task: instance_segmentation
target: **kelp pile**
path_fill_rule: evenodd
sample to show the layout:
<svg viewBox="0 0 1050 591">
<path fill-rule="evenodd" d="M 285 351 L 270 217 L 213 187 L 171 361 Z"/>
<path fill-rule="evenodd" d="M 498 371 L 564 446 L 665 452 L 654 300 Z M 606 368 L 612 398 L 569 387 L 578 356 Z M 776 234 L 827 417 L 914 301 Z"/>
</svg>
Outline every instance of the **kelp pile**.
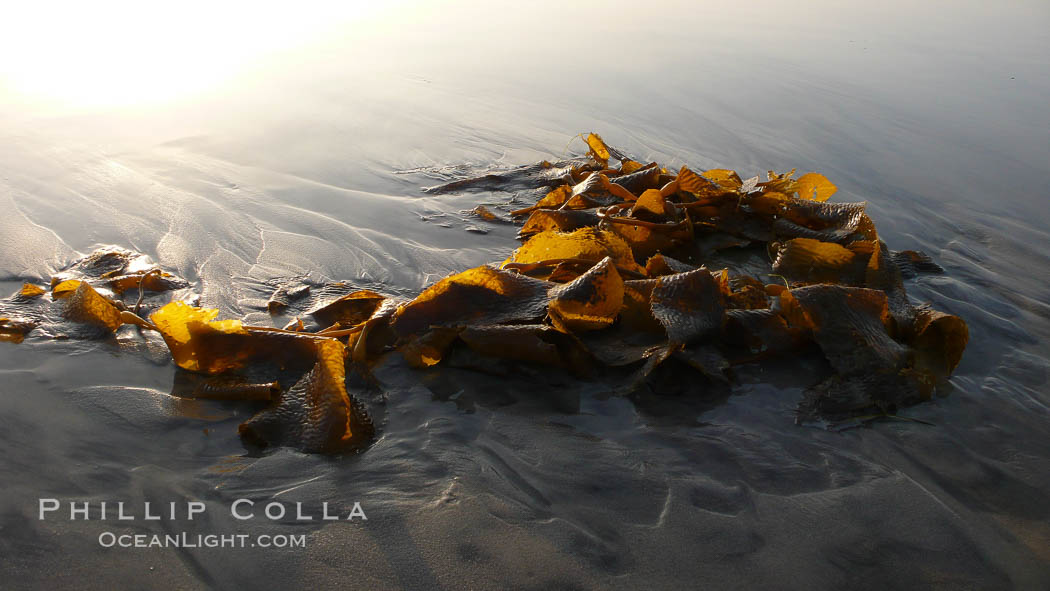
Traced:
<svg viewBox="0 0 1050 591">
<path fill-rule="evenodd" d="M 290 446 L 307 452 L 330 453 L 361 447 L 375 432 L 366 411 L 344 386 L 348 366 L 364 372 L 380 357 L 396 350 L 415 368 L 436 368 L 461 349 L 483 358 L 555 368 L 583 377 L 615 369 L 643 388 L 661 371 L 703 396 L 706 384 L 731 384 L 733 366 L 815 348 L 827 359 L 831 374 L 808 390 L 797 411 L 800 420 L 882 416 L 929 398 L 959 363 L 968 338 L 966 323 L 958 317 L 909 303 L 903 281 L 907 276 L 941 270 L 922 252 L 888 250 L 861 203 L 830 203 L 836 187 L 821 174 L 770 173 L 745 180 L 732 170 L 674 171 L 633 160 L 590 133 L 587 156 L 500 171 L 427 189 L 431 194 L 478 191 L 532 195 L 528 206 L 497 213 L 481 205 L 471 212 L 485 221 L 518 221 L 521 246 L 501 263 L 481 266 L 444 278 L 408 301 L 342 283 L 315 285 L 294 281 L 278 284 L 266 306 L 270 314 L 293 317 L 284 328 L 246 326 L 239 320 L 216 320 L 218 311 L 198 308 L 187 283 L 141 256 L 115 248 L 97 252 L 54 277 L 49 290 L 29 284 L 0 305 L 0 339 L 19 343 L 28 332 L 52 325 L 55 315 L 103 335 L 126 329 L 159 334 L 185 378 L 187 396 L 270 402 L 239 429 L 244 439 L 252 444 Z"/>
</svg>

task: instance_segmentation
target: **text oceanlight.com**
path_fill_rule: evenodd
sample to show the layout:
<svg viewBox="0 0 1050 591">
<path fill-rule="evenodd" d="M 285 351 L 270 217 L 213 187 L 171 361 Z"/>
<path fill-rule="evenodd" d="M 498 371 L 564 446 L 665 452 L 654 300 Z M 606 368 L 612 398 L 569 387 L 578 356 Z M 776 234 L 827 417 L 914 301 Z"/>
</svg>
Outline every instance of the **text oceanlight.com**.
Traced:
<svg viewBox="0 0 1050 591">
<path fill-rule="evenodd" d="M 243 534 L 189 534 L 184 532 L 180 534 L 120 534 L 106 531 L 100 534 L 98 540 L 101 546 L 107 548 L 205 548 L 209 549 L 226 548 L 306 548 L 306 534 L 291 535 L 279 534 L 270 535 L 266 534 L 255 535 Z"/>
</svg>

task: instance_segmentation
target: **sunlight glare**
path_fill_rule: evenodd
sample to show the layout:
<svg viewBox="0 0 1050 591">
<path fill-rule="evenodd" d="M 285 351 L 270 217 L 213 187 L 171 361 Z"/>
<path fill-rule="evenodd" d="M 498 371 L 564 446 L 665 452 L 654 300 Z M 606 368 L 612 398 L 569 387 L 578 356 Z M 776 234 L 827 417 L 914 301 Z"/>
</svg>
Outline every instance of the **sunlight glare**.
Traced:
<svg viewBox="0 0 1050 591">
<path fill-rule="evenodd" d="M 198 2 L 160 3 L 120 0 L 98 2 L 23 2 L 5 9 L 0 29 L 0 95 L 16 96 L 23 101 L 56 103 L 80 108 L 129 106 L 176 100 L 212 88 L 267 56 L 311 41 L 369 10 L 369 3 L 358 0 L 271 5 L 258 2 Z"/>
</svg>

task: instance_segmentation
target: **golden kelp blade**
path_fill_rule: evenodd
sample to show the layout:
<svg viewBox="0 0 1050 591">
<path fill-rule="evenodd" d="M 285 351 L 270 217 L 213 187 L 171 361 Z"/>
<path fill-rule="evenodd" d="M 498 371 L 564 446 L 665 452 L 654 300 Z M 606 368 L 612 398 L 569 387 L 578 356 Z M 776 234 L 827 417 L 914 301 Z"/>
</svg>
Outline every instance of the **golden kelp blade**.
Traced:
<svg viewBox="0 0 1050 591">
<path fill-rule="evenodd" d="M 552 316 L 556 315 L 562 325 L 573 331 L 595 330 L 609 326 L 615 321 L 623 305 L 624 299 L 624 286 L 621 278 L 610 258 L 606 257 L 584 274 L 567 284 L 552 289 L 549 312 Z"/>
<path fill-rule="evenodd" d="M 638 198 L 631 211 L 632 216 L 639 217 L 639 213 L 646 213 L 659 218 L 666 218 L 671 210 L 671 207 L 667 202 L 659 190 L 651 189 L 644 192 Z"/>
<path fill-rule="evenodd" d="M 620 171 L 623 175 L 631 174 L 640 170 L 645 166 L 633 160 L 625 160 L 621 162 Z"/>
<path fill-rule="evenodd" d="M 739 176 L 735 171 L 726 169 L 714 169 L 703 172 L 702 176 L 709 180 L 714 182 L 723 188 L 731 190 L 737 190 L 742 186 L 743 182 Z"/>
<path fill-rule="evenodd" d="M 463 326 L 471 324 L 498 324 L 512 322 L 518 323 L 542 319 L 546 311 L 548 283 L 519 274 L 486 266 L 481 266 L 444 279 L 430 286 L 412 301 L 400 307 L 395 314 L 391 326 L 399 339 L 420 334 L 434 326 Z"/>
<path fill-rule="evenodd" d="M 562 205 L 572 196 L 573 190 L 572 186 L 566 184 L 558 187 L 552 190 L 536 204 L 535 208 L 556 208 Z"/>
<path fill-rule="evenodd" d="M 73 321 L 102 327 L 112 332 L 119 328 L 123 323 L 120 312 L 111 302 L 99 294 L 87 282 L 78 282 L 79 284 L 71 293 L 62 291 L 66 307 L 62 315 Z"/>
<path fill-rule="evenodd" d="M 238 350 L 236 341 L 227 339 L 226 346 L 234 350 L 226 350 L 216 337 L 236 335 L 245 336 L 249 334 L 238 320 L 214 321 L 219 310 L 197 308 L 181 302 L 171 302 L 150 316 L 151 320 L 161 333 L 177 366 L 187 370 L 214 374 L 242 366 L 250 355 L 250 351 Z"/>
<path fill-rule="evenodd" d="M 527 238 L 544 231 L 553 230 L 567 232 L 589 226 L 596 226 L 600 220 L 597 214 L 588 210 L 537 210 L 530 215 L 519 231 L 519 238 Z"/>
<path fill-rule="evenodd" d="M 796 180 L 792 178 L 797 169 L 793 169 L 788 172 L 783 174 L 778 174 L 771 170 L 767 172 L 768 181 L 756 183 L 756 187 L 761 187 L 763 192 L 779 192 L 789 194 L 793 194 L 796 189 Z"/>
<path fill-rule="evenodd" d="M 499 217 L 489 209 L 483 205 L 478 205 L 469 212 L 486 221 L 498 221 Z"/>
<path fill-rule="evenodd" d="M 549 192 L 533 206 L 517 210 L 511 212 L 511 216 L 521 216 L 538 210 L 553 209 L 557 209 L 567 202 L 573 195 L 573 187 L 567 184 L 556 187 Z"/>
<path fill-rule="evenodd" d="M 0 317 L 0 342 L 8 342 L 17 344 L 23 342 L 25 335 L 34 329 L 38 325 L 35 321 L 24 319 L 15 319 L 4 317 Z"/>
<path fill-rule="evenodd" d="M 782 246 L 772 267 L 773 272 L 783 276 L 794 282 L 817 283 L 828 282 L 835 283 L 854 284 L 863 278 L 863 266 L 867 260 L 861 260 L 859 265 L 855 264 L 857 253 L 838 244 L 803 238 L 795 238 Z"/>
<path fill-rule="evenodd" d="M 812 172 L 804 175 L 796 180 L 796 189 L 800 198 L 820 202 L 826 201 L 837 191 L 837 187 L 822 174 Z"/>
<path fill-rule="evenodd" d="M 19 296 L 26 299 L 38 297 L 47 291 L 40 287 L 30 283 L 25 283 L 19 291 Z"/>
<path fill-rule="evenodd" d="M 590 149 L 589 153 L 597 160 L 604 164 L 611 158 L 610 150 L 600 136 L 594 133 L 590 133 L 586 138 L 586 142 Z"/>
<path fill-rule="evenodd" d="M 317 360 L 312 369 L 287 391 L 282 393 L 276 404 L 260 412 L 239 427 L 239 433 L 248 442 L 263 446 L 288 446 L 307 453 L 335 453 L 348 450 L 365 443 L 374 436 L 374 428 L 366 413 L 349 395 L 345 387 L 345 362 L 346 348 L 335 339 L 317 339 L 315 343 Z"/>
<path fill-rule="evenodd" d="M 78 289 L 82 282 L 78 280 L 66 280 L 55 284 L 52 288 L 52 297 L 54 300 L 63 299 L 71 295 Z"/>
<path fill-rule="evenodd" d="M 676 180 L 678 184 L 678 190 L 698 195 L 713 191 L 715 188 L 710 181 L 697 174 L 684 165 L 680 170 Z"/>
<path fill-rule="evenodd" d="M 531 238 L 512 255 L 511 262 L 520 263 L 535 263 L 555 259 L 583 259 L 598 262 L 607 256 L 612 258 L 617 266 L 644 274 L 644 270 L 635 262 L 632 250 L 623 239 L 612 232 L 595 228 L 582 228 L 571 232 L 548 231 L 537 234 Z"/>
<path fill-rule="evenodd" d="M 775 191 L 764 191 L 766 192 L 752 194 L 746 200 L 747 205 L 755 212 L 761 214 L 769 216 L 780 216 L 791 204 L 791 198 L 783 193 Z"/>
</svg>

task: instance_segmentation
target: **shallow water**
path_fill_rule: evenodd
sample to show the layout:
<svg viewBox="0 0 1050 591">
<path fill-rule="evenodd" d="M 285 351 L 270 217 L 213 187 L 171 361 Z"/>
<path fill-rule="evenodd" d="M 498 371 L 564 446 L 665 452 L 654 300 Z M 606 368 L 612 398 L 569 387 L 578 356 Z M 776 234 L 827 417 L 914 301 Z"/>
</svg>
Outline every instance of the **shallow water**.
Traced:
<svg viewBox="0 0 1050 591">
<path fill-rule="evenodd" d="M 359 390 L 381 424 L 381 438 L 363 455 L 328 459 L 281 449 L 260 457 L 247 454 L 235 430 L 255 409 L 242 404 L 189 401 L 170 396 L 174 371 L 164 351 L 123 351 L 108 343 L 27 341 L 0 354 L 1 571 L 15 585 L 193 587 L 324 585 L 419 588 L 847 587 L 1050 588 L 1050 394 L 1050 294 L 1045 179 L 1050 168 L 1047 4 L 1036 1 L 994 5 L 955 2 L 850 6 L 706 3 L 462 5 L 452 10 L 409 1 L 332 23 L 316 37 L 241 65 L 218 84 L 135 105 L 94 103 L 90 82 L 75 95 L 41 98 L 4 79 L 0 104 L 0 288 L 12 293 L 22 280 L 40 279 L 98 245 L 115 244 L 144 252 L 200 287 L 204 305 L 263 322 L 261 281 L 306 274 L 411 293 L 451 272 L 502 258 L 516 246 L 513 227 L 477 221 L 462 213 L 478 204 L 505 205 L 511 194 L 428 196 L 419 189 L 468 170 L 527 163 L 563 156 L 574 133 L 593 130 L 639 160 L 760 174 L 769 169 L 820 170 L 841 187 L 835 201 L 863 201 L 891 248 L 925 250 L 947 271 L 907 281 L 909 295 L 967 320 L 972 336 L 949 395 L 905 412 L 936 426 L 901 421 L 838 433 L 794 426 L 793 408 L 820 365 L 813 359 L 744 368 L 731 395 L 629 401 L 608 380 L 591 383 L 523 373 L 505 379 L 457 370 L 420 374 L 391 356 L 376 370 L 383 392 Z M 197 520 L 115 523 L 35 519 L 38 497 L 83 501 L 206 501 L 209 512 Z M 307 549 L 101 549 L 96 537 L 103 532 L 306 533 Z M 234 521 L 225 508 L 239 497 L 348 509 L 359 500 L 368 522 Z"/>
</svg>

